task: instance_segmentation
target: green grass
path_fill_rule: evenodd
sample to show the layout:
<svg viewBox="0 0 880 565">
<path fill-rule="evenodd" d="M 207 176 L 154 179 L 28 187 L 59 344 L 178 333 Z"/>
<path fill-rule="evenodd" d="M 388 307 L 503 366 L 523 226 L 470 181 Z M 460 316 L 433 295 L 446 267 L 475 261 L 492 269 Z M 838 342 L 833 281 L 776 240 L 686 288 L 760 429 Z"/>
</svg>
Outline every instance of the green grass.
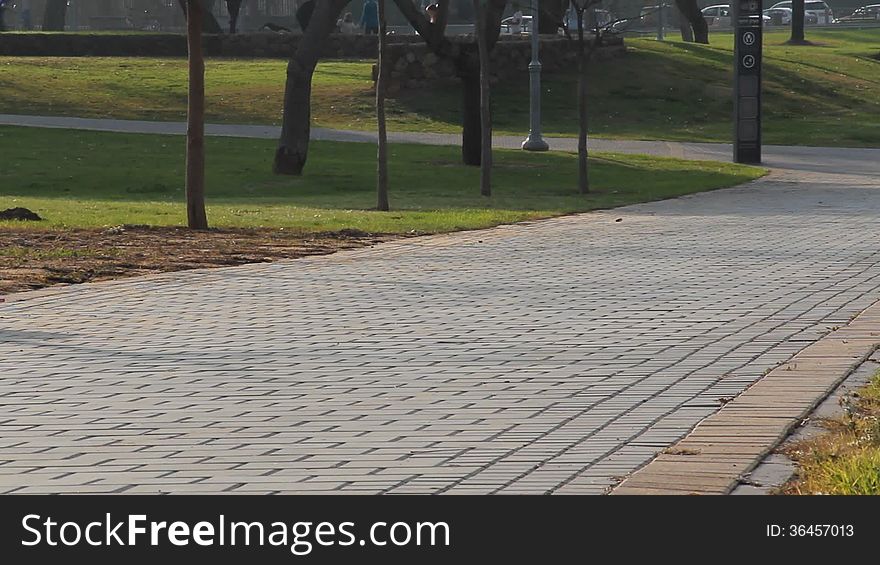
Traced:
<svg viewBox="0 0 880 565">
<path fill-rule="evenodd" d="M 374 233 L 424 233 L 476 228 L 671 197 L 737 184 L 761 176 L 763 169 L 732 164 L 607 154 L 592 159 L 592 180 L 595 191 L 585 197 L 576 193 L 576 156 L 564 153 L 537 153 L 497 150 L 493 197 L 479 196 L 479 169 L 460 165 L 458 148 L 392 144 L 390 154 L 391 212 L 375 212 L 375 147 L 371 144 L 324 142 L 313 143 L 306 172 L 301 178 L 271 175 L 272 140 L 207 138 L 207 190 L 210 222 L 213 226 L 282 227 L 312 232 L 352 228 Z M 37 212 L 46 221 L 26 224 L 35 227 L 92 227 L 125 224 L 176 225 L 186 223 L 183 203 L 184 137 L 0 127 L 0 209 L 22 205 Z M 20 222 L 8 221 L 0 225 L 21 226 Z"/>
<path fill-rule="evenodd" d="M 627 38 L 628 52 L 623 59 L 592 63 L 590 70 L 590 121 L 593 134 L 610 137 L 698 141 L 726 141 L 730 140 L 732 35 L 712 34 L 710 46 Z M 794 47 L 785 45 L 786 32 L 770 32 L 765 35 L 765 139 L 766 143 L 806 145 L 880 146 L 880 28 L 867 30 L 807 30 L 814 46 Z M 11 113 L 173 120 L 185 118 L 186 78 L 184 59 L 0 57 L 0 112 Z M 280 123 L 285 61 L 214 59 L 207 64 L 208 119 L 217 122 L 273 124 Z M 319 64 L 313 91 L 313 116 L 316 126 L 372 130 L 374 122 L 370 61 L 332 61 Z M 389 124 L 393 130 L 457 132 L 460 113 L 459 89 L 454 87 L 403 93 L 389 103 Z M 550 135 L 575 135 L 577 128 L 574 100 L 576 78 L 572 72 L 544 75 L 544 129 Z M 494 89 L 494 121 L 498 133 L 524 134 L 528 123 L 528 75 L 524 71 L 520 80 L 505 81 Z"/>
<path fill-rule="evenodd" d="M 808 492 L 812 494 L 855 495 L 880 495 L 880 448 L 859 450 L 842 455 L 836 453 L 827 455 L 816 461 L 809 464 Z"/>
<path fill-rule="evenodd" d="M 588 81 L 590 130 L 594 135 L 618 138 L 687 141 L 731 141 L 732 87 L 732 34 L 713 34 L 711 46 L 647 39 L 626 39 L 628 51 L 624 58 L 591 64 Z M 783 32 L 772 32 L 765 35 L 764 63 L 764 141 L 772 144 L 850 146 L 880 146 L 880 62 L 875 58 L 880 52 L 880 28 L 872 30 L 810 31 L 814 46 L 798 47 L 783 45 L 788 36 Z M 576 135 L 578 126 L 573 102 L 576 85 L 575 74 L 548 75 L 543 82 L 543 126 L 548 135 Z M 521 132 L 528 122 L 528 84 L 525 77 L 520 81 L 505 82 L 493 90 L 495 108 L 494 122 L 498 132 Z M 456 129 L 458 92 L 444 91 L 427 96 L 398 98 L 397 102 L 409 112 L 426 116 L 443 125 L 448 132 Z"/>
<path fill-rule="evenodd" d="M 0 57 L 0 113 L 178 121 L 186 118 L 187 82 L 186 60 L 177 58 L 51 57 Z M 211 59 L 206 62 L 206 116 L 209 121 L 234 123 L 279 124 L 281 119 L 286 63 L 280 60 Z M 363 61 L 334 61 L 321 63 L 313 81 L 313 118 L 317 124 L 356 129 L 368 127 L 362 120 L 372 121 L 374 112 L 370 75 L 371 64 Z M 418 122 L 419 116 L 408 116 Z"/>
<path fill-rule="evenodd" d="M 846 415 L 840 419 L 826 422 L 829 433 L 794 446 L 789 453 L 799 464 L 796 480 L 785 487 L 784 492 L 800 494 L 873 495 L 880 495 L 880 415 L 880 372 L 868 385 L 859 391 Z"/>
</svg>

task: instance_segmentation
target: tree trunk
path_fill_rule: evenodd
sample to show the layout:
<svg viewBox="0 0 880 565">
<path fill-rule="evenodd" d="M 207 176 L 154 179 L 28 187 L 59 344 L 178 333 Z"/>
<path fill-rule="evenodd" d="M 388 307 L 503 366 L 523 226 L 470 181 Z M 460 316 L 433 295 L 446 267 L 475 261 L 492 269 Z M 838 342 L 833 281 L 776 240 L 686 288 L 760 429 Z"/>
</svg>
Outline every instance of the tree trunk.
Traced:
<svg viewBox="0 0 880 565">
<path fill-rule="evenodd" d="M 203 230 L 208 228 L 205 206 L 205 161 L 204 128 L 205 95 L 204 88 L 204 62 L 201 39 L 204 10 L 201 0 L 188 0 L 187 34 L 189 82 L 188 101 L 186 159 L 186 197 L 188 226 L 193 229 Z"/>
<path fill-rule="evenodd" d="M 411 0 L 394 0 L 400 12 L 426 43 L 431 51 L 439 57 L 447 58 L 455 64 L 457 76 L 462 80 L 462 159 L 464 164 L 476 166 L 481 165 L 480 86 L 478 49 L 474 50 L 472 44 L 454 44 L 440 31 L 439 26 L 431 25 L 421 10 L 417 9 Z M 484 0 L 486 6 L 485 35 L 488 48 L 490 51 L 500 37 L 500 22 L 508 0 Z M 449 2 L 440 2 L 441 21 L 445 21 L 444 10 L 448 9 Z M 468 2 L 468 7 L 473 10 L 474 2 Z"/>
<path fill-rule="evenodd" d="M 349 0 L 328 0 L 316 4 L 308 26 L 299 43 L 296 50 L 287 67 L 287 73 L 281 134 L 275 156 L 273 169 L 276 174 L 301 175 L 306 162 L 309 144 L 310 126 L 310 98 L 312 77 L 326 39 L 335 28 L 337 19 Z"/>
<path fill-rule="evenodd" d="M 693 36 L 696 43 L 709 44 L 709 31 L 708 26 L 698 5 L 696 0 L 676 0 L 676 4 L 680 12 L 687 20 L 693 31 Z"/>
<path fill-rule="evenodd" d="M 204 15 L 204 19 L 202 25 L 202 33 L 215 34 L 221 34 L 223 31 L 212 12 L 206 9 L 209 5 L 207 5 L 203 7 Z M 187 6 L 188 0 L 177 0 L 178 4 L 186 17 L 187 12 Z M 211 4 L 213 4 L 212 0 Z"/>
<path fill-rule="evenodd" d="M 310 65 L 303 68 L 297 60 L 291 60 L 287 67 L 287 78 L 284 99 L 284 112 L 279 143 L 276 152 L 273 169 L 276 174 L 301 175 L 306 163 L 307 159 L 310 136 L 310 105 L 311 85 L 315 64 Z"/>
<path fill-rule="evenodd" d="M 578 71 L 578 80 L 577 95 L 579 127 L 578 146 L 578 187 L 581 194 L 589 193 L 588 161 L 587 132 L 586 68 L 585 40 L 583 26 L 583 9 L 577 9 L 578 27 L 578 51 L 577 55 Z"/>
<path fill-rule="evenodd" d="M 474 166 L 481 166 L 481 120 L 480 101 L 481 97 L 480 78 L 478 63 L 465 63 L 466 68 L 459 73 L 462 84 L 462 160 L 465 165 Z"/>
<path fill-rule="evenodd" d="M 564 16 L 569 5 L 569 0 L 540 0 L 539 29 L 539 34 L 557 34 L 559 28 L 562 27 Z"/>
<path fill-rule="evenodd" d="M 805 16 L 805 4 L 804 0 L 792 0 L 791 8 L 792 12 L 791 19 L 791 36 L 788 43 L 798 45 L 802 45 L 806 43 L 805 38 L 804 24 Z"/>
<path fill-rule="evenodd" d="M 683 42 L 694 42 L 694 34 L 691 25 L 687 19 L 684 15 L 679 8 L 679 15 L 678 20 L 681 37 Z"/>
<path fill-rule="evenodd" d="M 67 0 L 47 0 L 45 6 L 42 27 L 42 31 L 64 31 L 65 27 L 67 4 Z"/>
<path fill-rule="evenodd" d="M 238 22 L 243 0 L 226 0 L 227 11 L 229 15 L 229 33 L 233 34 L 237 33 Z"/>
<path fill-rule="evenodd" d="M 490 84 L 489 80 L 490 70 L 489 51 L 486 36 L 486 10 L 480 4 L 480 0 L 474 0 L 474 5 L 477 16 L 477 38 L 479 58 L 480 110 L 481 140 L 480 185 L 481 196 L 491 196 L 492 144 L 492 128 L 490 108 Z"/>
<path fill-rule="evenodd" d="M 389 211 L 387 156 L 387 131 L 386 126 L 385 103 L 387 76 L 387 46 L 385 0 L 378 0 L 379 29 L 378 34 L 378 69 L 376 85 L 376 101 L 378 132 L 377 161 L 377 209 L 383 211 Z"/>
</svg>

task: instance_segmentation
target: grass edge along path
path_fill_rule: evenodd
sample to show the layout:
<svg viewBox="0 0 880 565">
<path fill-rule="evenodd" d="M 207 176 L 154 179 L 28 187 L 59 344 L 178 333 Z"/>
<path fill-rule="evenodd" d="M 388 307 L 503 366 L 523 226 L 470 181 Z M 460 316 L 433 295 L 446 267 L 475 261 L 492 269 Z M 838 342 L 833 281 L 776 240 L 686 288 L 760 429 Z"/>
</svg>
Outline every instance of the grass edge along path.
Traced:
<svg viewBox="0 0 880 565">
<path fill-rule="evenodd" d="M 798 464 L 795 477 L 782 487 L 781 492 L 787 494 L 874 495 L 880 495 L 880 370 L 867 385 L 845 399 L 844 414 L 840 417 L 820 422 L 829 431 L 816 437 L 797 442 L 785 448 L 784 453 Z"/>
</svg>

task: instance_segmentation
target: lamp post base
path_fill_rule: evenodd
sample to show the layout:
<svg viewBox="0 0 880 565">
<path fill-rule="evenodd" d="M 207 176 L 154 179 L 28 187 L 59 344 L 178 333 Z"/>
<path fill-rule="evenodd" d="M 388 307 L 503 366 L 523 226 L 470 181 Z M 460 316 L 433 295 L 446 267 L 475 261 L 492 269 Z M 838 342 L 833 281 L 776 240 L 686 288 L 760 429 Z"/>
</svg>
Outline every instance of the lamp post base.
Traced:
<svg viewBox="0 0 880 565">
<path fill-rule="evenodd" d="M 536 137 L 531 135 L 521 144 L 522 149 L 528 151 L 545 151 L 549 150 L 549 144 L 540 137 Z"/>
<path fill-rule="evenodd" d="M 533 151 L 547 151 L 550 147 L 543 139 L 541 135 L 541 90 L 540 81 L 542 65 L 539 60 L 540 39 L 539 34 L 539 13 L 537 7 L 537 0 L 531 0 L 532 21 L 529 25 L 534 27 L 529 30 L 531 45 L 531 60 L 528 66 L 530 81 L 530 124 L 528 138 L 521 144 L 522 150 Z"/>
</svg>

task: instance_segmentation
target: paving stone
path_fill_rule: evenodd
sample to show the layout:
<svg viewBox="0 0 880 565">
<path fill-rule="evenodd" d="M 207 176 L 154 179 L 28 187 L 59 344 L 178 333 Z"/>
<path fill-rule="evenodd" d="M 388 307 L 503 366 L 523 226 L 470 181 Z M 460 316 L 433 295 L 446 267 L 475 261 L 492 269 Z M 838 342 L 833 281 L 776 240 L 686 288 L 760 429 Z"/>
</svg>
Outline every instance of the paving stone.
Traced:
<svg viewBox="0 0 880 565">
<path fill-rule="evenodd" d="M 699 461 L 740 465 L 786 428 L 788 411 L 805 409 L 828 386 L 824 376 L 853 364 L 871 338 L 845 328 L 833 342 L 788 359 L 880 298 L 880 236 L 875 228 L 880 205 L 876 176 L 779 171 L 740 187 L 671 200 L 488 230 L 412 239 L 320 257 L 80 285 L 11 297 L 0 309 L 0 492 L 108 492 L 600 493 L 645 464 L 723 406 L 732 410 L 728 418 L 705 425 Z M 776 373 L 788 389 L 751 389 L 734 403 L 728 402 L 782 362 Z M 631 487 L 633 492 L 661 492 L 664 472 Z M 725 482 L 707 466 L 697 490 L 704 493 Z M 810 359 L 822 361 L 808 370 L 799 365 Z M 880 312 L 865 321 L 880 325 Z"/>
</svg>

